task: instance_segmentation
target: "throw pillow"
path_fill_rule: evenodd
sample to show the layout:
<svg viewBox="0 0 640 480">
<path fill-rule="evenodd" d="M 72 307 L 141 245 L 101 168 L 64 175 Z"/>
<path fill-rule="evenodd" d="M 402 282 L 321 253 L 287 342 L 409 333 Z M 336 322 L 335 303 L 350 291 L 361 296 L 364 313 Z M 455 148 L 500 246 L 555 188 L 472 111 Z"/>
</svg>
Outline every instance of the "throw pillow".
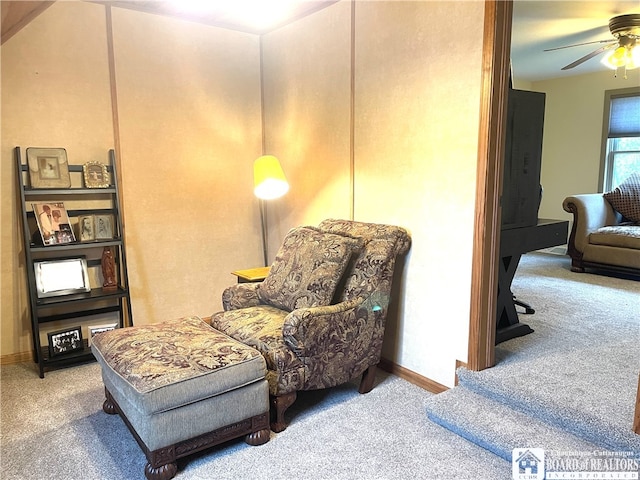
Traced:
<svg viewBox="0 0 640 480">
<path fill-rule="evenodd" d="M 640 224 L 640 173 L 634 173 L 613 190 L 604 194 L 605 199 L 609 201 L 613 208 L 627 219 Z"/>
<path fill-rule="evenodd" d="M 330 305 L 336 288 L 353 253 L 358 251 L 363 244 L 360 240 L 350 237 L 322 232 L 313 227 L 299 227 L 291 230 L 285 237 L 268 275 L 258 288 L 257 293 L 262 302 L 284 310 L 291 311 L 300 308 Z"/>
</svg>

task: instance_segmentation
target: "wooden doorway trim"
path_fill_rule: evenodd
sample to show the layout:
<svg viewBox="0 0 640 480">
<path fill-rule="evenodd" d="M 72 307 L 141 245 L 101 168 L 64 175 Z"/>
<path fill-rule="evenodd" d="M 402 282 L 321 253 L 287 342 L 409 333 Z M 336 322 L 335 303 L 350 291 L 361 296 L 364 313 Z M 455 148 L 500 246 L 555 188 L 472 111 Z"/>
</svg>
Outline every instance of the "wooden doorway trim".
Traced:
<svg viewBox="0 0 640 480">
<path fill-rule="evenodd" d="M 476 210 L 474 224 L 474 235 L 468 357 L 467 368 L 476 371 L 491 367 L 495 362 L 495 346 L 497 287 L 500 231 L 500 202 L 505 138 L 506 112 L 510 66 L 510 53 L 513 0 L 485 0 L 480 119 L 476 189 Z"/>
</svg>

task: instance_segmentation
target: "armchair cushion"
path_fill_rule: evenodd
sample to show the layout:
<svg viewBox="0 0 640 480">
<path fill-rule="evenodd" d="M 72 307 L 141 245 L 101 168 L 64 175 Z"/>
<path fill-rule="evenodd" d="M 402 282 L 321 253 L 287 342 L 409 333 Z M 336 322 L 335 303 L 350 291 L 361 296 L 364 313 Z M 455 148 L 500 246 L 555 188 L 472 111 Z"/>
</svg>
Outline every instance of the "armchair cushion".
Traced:
<svg viewBox="0 0 640 480">
<path fill-rule="evenodd" d="M 259 305 L 216 313 L 212 316 L 211 324 L 214 328 L 239 341 L 260 351 L 264 356 L 267 367 L 267 378 L 271 394 L 275 395 L 297 390 L 304 386 L 305 374 L 304 364 L 286 344 L 283 335 L 283 326 L 288 313 L 282 310 L 268 305 Z"/>
<path fill-rule="evenodd" d="M 604 197 L 608 200 L 615 210 L 621 214 L 627 219 L 640 224 L 640 174 L 635 172 L 612 191 L 604 193 Z"/>
<path fill-rule="evenodd" d="M 337 286 L 353 254 L 362 248 L 362 240 L 347 236 L 323 232 L 313 227 L 299 227 L 293 229 L 286 235 L 266 278 L 257 288 L 257 293 L 261 302 L 289 312 L 299 308 L 329 305 L 332 300 Z"/>
</svg>

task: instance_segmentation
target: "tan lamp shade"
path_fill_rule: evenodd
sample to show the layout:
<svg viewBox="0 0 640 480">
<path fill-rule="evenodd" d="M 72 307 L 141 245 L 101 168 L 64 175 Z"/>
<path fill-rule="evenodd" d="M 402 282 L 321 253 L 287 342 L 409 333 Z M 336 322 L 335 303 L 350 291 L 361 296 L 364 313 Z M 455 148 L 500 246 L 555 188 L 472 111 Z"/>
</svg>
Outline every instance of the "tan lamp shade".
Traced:
<svg viewBox="0 0 640 480">
<path fill-rule="evenodd" d="M 289 185 L 278 160 L 275 156 L 269 155 L 264 155 L 255 160 L 254 165 L 254 193 L 258 198 L 266 200 L 274 199 L 283 196 L 289 189 Z"/>
</svg>

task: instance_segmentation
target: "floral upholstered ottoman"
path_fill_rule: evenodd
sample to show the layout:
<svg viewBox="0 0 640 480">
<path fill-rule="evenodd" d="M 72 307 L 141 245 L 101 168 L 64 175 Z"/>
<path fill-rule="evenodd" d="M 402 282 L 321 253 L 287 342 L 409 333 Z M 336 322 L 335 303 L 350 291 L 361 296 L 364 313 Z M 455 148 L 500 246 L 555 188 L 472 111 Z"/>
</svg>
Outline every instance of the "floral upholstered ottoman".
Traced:
<svg viewBox="0 0 640 480">
<path fill-rule="evenodd" d="M 92 350 L 101 367 L 106 397 L 102 410 L 110 414 L 119 413 L 144 451 L 148 462 L 145 467 L 145 475 L 148 479 L 165 480 L 172 478 L 177 472 L 177 459 L 228 440 L 242 436 L 249 445 L 261 445 L 270 439 L 268 390 L 265 361 L 259 352 L 215 330 L 198 317 L 189 317 L 157 324 L 118 329 L 98 334 L 92 340 Z"/>
</svg>

